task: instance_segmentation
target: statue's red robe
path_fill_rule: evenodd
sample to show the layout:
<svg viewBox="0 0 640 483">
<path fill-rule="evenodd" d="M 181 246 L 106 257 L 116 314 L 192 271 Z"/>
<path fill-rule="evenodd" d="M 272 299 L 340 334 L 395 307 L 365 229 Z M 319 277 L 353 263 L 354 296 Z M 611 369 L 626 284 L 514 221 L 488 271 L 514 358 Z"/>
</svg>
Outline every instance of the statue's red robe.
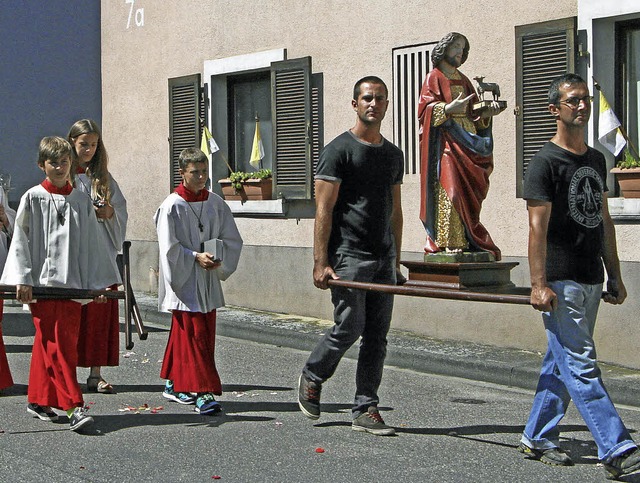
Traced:
<svg viewBox="0 0 640 483">
<path fill-rule="evenodd" d="M 436 127 L 431 126 L 434 105 L 442 102 L 446 104 L 452 102 L 451 85 L 457 83 L 462 85 L 466 96 L 475 91 L 468 78 L 462 74 L 460 80 L 450 80 L 436 67 L 427 76 L 423 85 L 418 106 L 418 115 L 421 126 L 420 140 L 421 150 L 421 202 L 420 217 L 428 233 L 424 251 L 431 254 L 445 249 L 436 245 L 436 200 L 433 192 L 436 178 L 447 194 L 464 225 L 467 238 L 472 249 L 491 252 L 497 261 L 501 259 L 501 253 L 480 221 L 481 206 L 489 190 L 489 176 L 493 169 L 491 128 L 478 129 L 478 135 L 465 132 L 455 121 L 450 120 Z M 479 119 L 471 117 L 471 106 L 479 100 L 474 96 L 468 104 L 468 116 L 478 124 Z"/>
</svg>

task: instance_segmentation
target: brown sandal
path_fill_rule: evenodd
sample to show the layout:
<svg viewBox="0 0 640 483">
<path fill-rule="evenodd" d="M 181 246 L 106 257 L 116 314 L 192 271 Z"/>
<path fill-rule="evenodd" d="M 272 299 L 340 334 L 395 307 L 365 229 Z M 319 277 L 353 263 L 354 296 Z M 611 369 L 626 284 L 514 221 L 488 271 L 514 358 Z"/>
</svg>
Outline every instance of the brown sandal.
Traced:
<svg viewBox="0 0 640 483">
<path fill-rule="evenodd" d="M 113 386 L 105 381 L 101 376 L 90 376 L 87 380 L 87 391 L 105 394 L 113 394 Z"/>
</svg>

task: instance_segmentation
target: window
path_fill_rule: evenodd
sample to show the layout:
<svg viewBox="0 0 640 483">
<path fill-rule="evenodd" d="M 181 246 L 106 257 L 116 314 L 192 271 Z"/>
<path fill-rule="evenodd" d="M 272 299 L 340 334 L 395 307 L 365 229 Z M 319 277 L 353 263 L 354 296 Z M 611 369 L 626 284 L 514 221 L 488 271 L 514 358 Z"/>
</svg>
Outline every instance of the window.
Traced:
<svg viewBox="0 0 640 483">
<path fill-rule="evenodd" d="M 274 198 L 293 200 L 309 200 L 313 198 L 313 177 L 323 143 L 323 78 L 321 73 L 311 74 L 311 57 L 286 60 L 286 50 L 276 50 L 205 62 L 205 78 L 211 82 L 205 88 L 200 88 L 200 74 L 169 79 L 170 143 L 172 184 L 177 177 L 177 159 L 181 150 L 190 146 L 199 146 L 202 128 L 199 122 L 209 112 L 211 132 L 220 150 L 213 154 L 210 170 L 213 190 L 219 191 L 217 181 L 229 175 L 228 163 L 234 171 L 252 171 L 249 161 L 256 125 L 256 113 L 260 121 L 260 131 L 265 153 L 261 167 L 273 169 Z"/>
<path fill-rule="evenodd" d="M 547 94 L 550 83 L 553 79 L 568 72 L 575 72 L 575 42 L 576 22 L 574 18 L 571 18 L 515 27 L 516 43 L 516 185 L 516 196 L 522 196 L 524 174 L 530 160 L 544 144 L 554 135 L 556 128 L 555 123 L 548 110 Z"/>
<path fill-rule="evenodd" d="M 271 142 L 268 142 L 272 136 L 270 72 L 258 72 L 258 73 L 233 76 L 227 77 L 228 101 L 229 110 L 227 115 L 228 123 L 229 139 L 234 140 L 228 144 L 228 156 L 232 167 L 237 171 L 254 171 L 255 169 L 249 164 L 256 126 L 256 119 L 260 121 L 260 133 L 264 148 L 265 155 L 260 164 L 260 168 L 273 169 Z"/>
<path fill-rule="evenodd" d="M 403 151 L 405 159 L 405 174 L 415 174 L 419 172 L 420 161 L 419 148 L 419 124 L 417 116 L 417 109 L 420 92 L 425 78 L 430 69 L 430 56 L 431 50 L 438 42 L 436 42 L 393 49 L 393 110 L 394 132 L 394 143 Z"/>
<path fill-rule="evenodd" d="M 617 83 L 616 90 L 617 94 L 615 105 L 622 108 L 615 109 L 622 124 L 626 131 L 632 146 L 630 149 L 636 151 L 635 155 L 638 156 L 638 149 L 640 137 L 640 127 L 639 123 L 640 113 L 640 19 L 616 23 L 616 59 L 620 60 L 616 64 L 616 75 Z"/>
</svg>

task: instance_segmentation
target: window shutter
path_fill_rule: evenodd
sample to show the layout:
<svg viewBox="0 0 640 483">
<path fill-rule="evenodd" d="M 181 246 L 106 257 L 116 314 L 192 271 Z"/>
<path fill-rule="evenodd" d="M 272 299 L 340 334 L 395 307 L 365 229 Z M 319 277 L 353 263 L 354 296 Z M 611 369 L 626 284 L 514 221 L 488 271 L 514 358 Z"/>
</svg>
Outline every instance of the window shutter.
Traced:
<svg viewBox="0 0 640 483">
<path fill-rule="evenodd" d="M 183 149 L 191 147 L 199 147 L 201 131 L 199 118 L 202 110 L 201 93 L 201 78 L 199 74 L 168 79 L 169 95 L 169 138 L 170 160 L 170 192 L 179 185 L 180 181 L 178 158 Z"/>
<path fill-rule="evenodd" d="M 312 191 L 311 132 L 311 57 L 302 58 L 271 63 L 273 143 L 273 165 L 274 193 L 277 198 L 296 199 L 310 199 Z"/>
<path fill-rule="evenodd" d="M 529 162 L 538 151 L 556 132 L 556 124 L 548 109 L 548 88 L 552 80 L 568 72 L 575 72 L 575 50 L 576 18 L 568 18 L 553 21 L 515 27 L 516 41 L 516 159 L 516 196 L 522 197 L 524 175 Z"/>
</svg>

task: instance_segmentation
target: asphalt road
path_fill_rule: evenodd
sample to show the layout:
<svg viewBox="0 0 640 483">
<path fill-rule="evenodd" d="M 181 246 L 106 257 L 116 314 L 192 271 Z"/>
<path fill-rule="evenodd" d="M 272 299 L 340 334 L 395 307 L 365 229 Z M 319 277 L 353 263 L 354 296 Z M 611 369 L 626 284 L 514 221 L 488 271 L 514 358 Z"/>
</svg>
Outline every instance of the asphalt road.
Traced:
<svg viewBox="0 0 640 483">
<path fill-rule="evenodd" d="M 218 479 L 224 482 L 397 482 L 591 482 L 606 481 L 591 437 L 573 406 L 562 424 L 563 444 L 577 463 L 574 467 L 556 468 L 527 460 L 515 450 L 534 394 L 530 390 L 455 377 L 430 374 L 396 366 L 386 367 L 381 392 L 381 411 L 387 423 L 397 428 L 397 437 L 379 437 L 350 430 L 350 403 L 353 398 L 355 362 L 344 358 L 334 377 L 324 385 L 322 415 L 318 421 L 307 420 L 299 411 L 296 400 L 297 377 L 315 338 L 315 328 L 306 348 L 292 348 L 284 328 L 279 338 L 275 322 L 271 342 L 220 335 L 217 346 L 218 368 L 223 380 L 222 415 L 201 417 L 190 407 L 169 402 L 161 397 L 163 382 L 159 377 L 160 364 L 168 334 L 165 324 L 149 324 L 150 333 L 147 341 L 137 341 L 132 351 L 121 350 L 120 367 L 104 369 L 103 374 L 118 389 L 115 395 L 89 394 L 85 401 L 96 424 L 83 435 L 70 432 L 65 417 L 61 423 L 47 423 L 31 417 L 25 412 L 28 370 L 33 331 L 30 315 L 9 307 L 3 323 L 8 356 L 16 385 L 0 395 L 0 481 L 23 482 L 135 482 L 175 481 L 202 482 Z M 621 415 L 634 434 L 640 427 L 640 408 L 619 406 Z M 254 317 L 251 313 L 231 309 L 220 312 L 221 326 L 233 325 L 233 321 Z M 88 369 L 77 370 L 83 388 Z M 640 481 L 640 476 L 628 476 L 623 481 Z"/>
</svg>

